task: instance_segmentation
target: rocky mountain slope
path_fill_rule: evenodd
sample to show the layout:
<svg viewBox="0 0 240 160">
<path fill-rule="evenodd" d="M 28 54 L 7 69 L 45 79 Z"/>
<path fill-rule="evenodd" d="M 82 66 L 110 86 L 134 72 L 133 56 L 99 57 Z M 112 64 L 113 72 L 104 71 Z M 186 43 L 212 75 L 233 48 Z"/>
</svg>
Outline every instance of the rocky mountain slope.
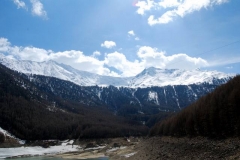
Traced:
<svg viewBox="0 0 240 160">
<path fill-rule="evenodd" d="M 168 86 L 160 87 L 136 88 L 131 88 L 110 86 L 106 87 L 96 86 L 80 86 L 68 81 L 61 80 L 56 78 L 36 75 L 33 75 L 28 77 L 30 81 L 40 88 L 41 90 L 68 100 L 80 103 L 84 105 L 91 106 L 107 106 L 108 109 L 116 113 L 121 114 L 155 114 L 161 111 L 178 111 L 195 101 L 202 96 L 214 90 L 218 85 L 203 83 L 201 84 Z"/>
<path fill-rule="evenodd" d="M 77 70 L 69 66 L 63 64 L 59 64 L 53 61 L 43 62 L 22 61 L 9 58 L 3 55 L 0 55 L 0 62 L 10 68 L 19 72 L 27 74 L 28 79 L 42 90 L 42 92 L 47 92 L 51 95 L 53 95 L 88 106 L 105 106 L 116 114 L 132 116 L 133 115 L 145 114 L 145 115 L 158 113 L 159 111 L 170 112 L 176 112 L 196 101 L 200 97 L 214 90 L 218 86 L 228 81 L 233 76 L 214 71 L 208 71 L 194 70 L 190 71 L 173 69 L 169 70 L 165 69 L 159 69 L 152 67 L 144 70 L 134 77 L 130 77 L 124 78 L 103 76 L 87 72 Z"/>
<path fill-rule="evenodd" d="M 50 92 L 42 85 L 37 85 L 29 80 L 29 77 L 24 74 L 13 71 L 0 64 L 0 121 L 1 133 L 5 130 L 19 138 L 24 140 L 51 139 L 62 139 L 73 138 L 75 139 L 81 137 L 90 138 L 92 137 L 97 138 L 110 137 L 127 136 L 130 132 L 132 135 L 147 134 L 148 128 L 136 121 L 129 120 L 115 115 L 104 106 L 99 105 L 96 107 L 91 105 L 91 106 L 70 99 L 61 95 Z M 5 142 L 4 134 L 0 134 L 0 143 Z"/>
</svg>

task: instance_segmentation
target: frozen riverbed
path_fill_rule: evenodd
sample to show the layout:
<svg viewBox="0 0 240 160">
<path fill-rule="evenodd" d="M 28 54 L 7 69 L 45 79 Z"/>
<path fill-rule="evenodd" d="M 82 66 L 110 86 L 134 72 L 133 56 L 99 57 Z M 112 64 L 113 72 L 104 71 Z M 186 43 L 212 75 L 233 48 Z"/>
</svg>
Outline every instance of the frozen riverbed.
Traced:
<svg viewBox="0 0 240 160">
<path fill-rule="evenodd" d="M 8 148 L 0 148 L 0 159 L 3 158 L 13 157 L 18 156 L 33 156 L 50 155 L 54 155 L 54 154 L 70 152 L 77 151 L 79 150 L 79 146 L 75 145 L 72 145 L 73 141 L 64 141 L 63 140 L 62 145 L 56 146 L 52 146 L 48 148 L 44 148 L 39 146 L 33 147 L 26 147 Z"/>
<path fill-rule="evenodd" d="M 14 158 L 14 160 L 65 160 L 63 158 L 53 157 L 41 156 L 37 156 L 39 157 L 28 157 L 18 158 Z M 84 160 L 108 160 L 108 158 L 106 157 L 102 158 L 90 159 L 81 159 Z"/>
</svg>

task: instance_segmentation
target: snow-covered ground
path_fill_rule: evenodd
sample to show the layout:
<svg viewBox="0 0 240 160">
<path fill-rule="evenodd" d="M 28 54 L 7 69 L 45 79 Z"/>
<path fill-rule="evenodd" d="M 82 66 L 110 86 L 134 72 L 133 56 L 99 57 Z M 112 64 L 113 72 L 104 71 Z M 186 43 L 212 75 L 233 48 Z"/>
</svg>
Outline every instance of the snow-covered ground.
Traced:
<svg viewBox="0 0 240 160">
<path fill-rule="evenodd" d="M 20 144 L 25 144 L 25 141 L 23 140 L 21 140 L 17 138 L 13 135 L 7 131 L 3 129 L 0 127 L 0 133 L 2 133 L 6 136 L 10 137 L 17 140 Z"/>
<path fill-rule="evenodd" d="M 136 154 L 138 152 L 134 152 L 132 153 L 131 153 L 124 155 L 127 159 L 128 158 Z"/>
<path fill-rule="evenodd" d="M 51 155 L 60 153 L 64 153 L 68 152 L 77 151 L 80 149 L 78 145 L 72 145 L 74 141 L 72 140 L 64 140 L 66 141 L 62 141 L 61 145 L 57 146 L 52 146 L 48 148 L 43 148 L 39 146 L 31 147 L 25 147 L 7 148 L 0 148 L 0 159 L 11 157 L 20 156 L 36 156 L 47 155 Z M 20 144 L 24 144 L 26 142 L 17 138 L 13 135 L 0 127 L 0 132 L 7 136 L 17 140 Z"/>
<path fill-rule="evenodd" d="M 43 148 L 38 146 L 34 147 L 26 147 L 8 148 L 0 148 L 0 159 L 17 156 L 33 156 L 50 155 L 54 155 L 54 154 L 70 152 L 77 151 L 79 150 L 79 146 L 77 145 L 72 145 L 73 141 L 73 140 L 69 141 L 64 141 L 63 140 L 62 145 L 56 146 L 52 146 L 48 148 Z"/>
</svg>

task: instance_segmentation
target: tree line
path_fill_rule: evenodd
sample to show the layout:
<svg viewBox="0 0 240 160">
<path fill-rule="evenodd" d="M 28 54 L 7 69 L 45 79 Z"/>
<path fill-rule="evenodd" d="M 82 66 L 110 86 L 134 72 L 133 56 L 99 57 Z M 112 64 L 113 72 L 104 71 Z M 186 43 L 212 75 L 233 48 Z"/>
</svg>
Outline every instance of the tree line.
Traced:
<svg viewBox="0 0 240 160">
<path fill-rule="evenodd" d="M 150 134 L 151 136 L 156 135 L 179 136 L 204 136 L 214 138 L 223 138 L 231 136 L 240 136 L 240 76 L 238 75 L 227 83 L 221 86 L 216 89 L 211 93 L 201 98 L 194 103 L 177 114 L 157 124 L 151 129 Z"/>
</svg>

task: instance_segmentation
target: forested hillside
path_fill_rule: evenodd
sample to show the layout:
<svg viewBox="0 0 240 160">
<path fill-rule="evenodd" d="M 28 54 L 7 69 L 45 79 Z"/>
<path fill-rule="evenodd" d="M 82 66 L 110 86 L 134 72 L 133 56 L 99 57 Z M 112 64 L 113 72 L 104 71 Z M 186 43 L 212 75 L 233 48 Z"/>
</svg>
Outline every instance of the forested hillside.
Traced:
<svg viewBox="0 0 240 160">
<path fill-rule="evenodd" d="M 226 84 L 219 87 L 213 92 L 201 98 L 197 101 L 176 115 L 171 117 L 156 125 L 151 131 L 150 135 L 159 135 L 182 136 L 196 136 L 200 135 L 215 138 L 222 138 L 232 136 L 240 136 L 240 76 L 236 76 L 235 78 L 231 80 Z"/>
<path fill-rule="evenodd" d="M 93 108 L 76 102 L 72 102 L 52 94 L 45 92 L 28 80 L 28 78 L 24 75 L 9 69 L 0 64 L 0 125 L 3 129 L 7 130 L 19 138 L 27 140 L 46 139 L 60 139 L 84 137 L 87 138 L 114 137 L 132 135 L 145 135 L 149 129 L 138 122 L 132 121 L 115 116 L 104 107 L 100 106 L 97 108 Z"/>
</svg>

